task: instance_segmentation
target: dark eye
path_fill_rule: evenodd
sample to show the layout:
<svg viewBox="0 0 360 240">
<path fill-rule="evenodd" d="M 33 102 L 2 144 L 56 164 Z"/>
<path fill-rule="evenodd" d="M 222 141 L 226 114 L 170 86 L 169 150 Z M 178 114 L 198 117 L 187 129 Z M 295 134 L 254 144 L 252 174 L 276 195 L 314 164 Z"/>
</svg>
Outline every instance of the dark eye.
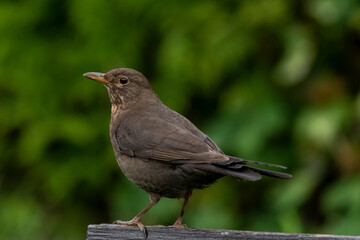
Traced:
<svg viewBox="0 0 360 240">
<path fill-rule="evenodd" d="M 128 78 L 124 77 L 120 78 L 119 82 L 124 85 L 128 83 L 129 82 Z"/>
</svg>

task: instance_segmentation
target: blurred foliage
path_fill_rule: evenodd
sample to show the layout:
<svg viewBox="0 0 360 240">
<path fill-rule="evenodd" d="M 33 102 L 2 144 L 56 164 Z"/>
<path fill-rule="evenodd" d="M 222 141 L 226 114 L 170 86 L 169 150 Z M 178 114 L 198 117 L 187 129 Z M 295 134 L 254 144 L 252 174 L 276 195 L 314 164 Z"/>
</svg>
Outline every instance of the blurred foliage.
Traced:
<svg viewBox="0 0 360 240">
<path fill-rule="evenodd" d="M 148 203 L 147 194 L 133 185 L 123 176 L 116 163 L 108 136 L 110 105 L 106 90 L 98 84 L 82 77 L 83 72 L 96 71 L 105 72 L 116 67 L 131 67 L 143 72 L 150 80 L 153 87 L 165 104 L 186 116 L 217 142 L 226 153 L 250 159 L 286 165 L 294 176 L 293 180 L 287 181 L 266 178 L 262 181 L 240 183 L 230 178 L 224 178 L 207 190 L 195 192 L 183 220 L 191 227 L 239 229 L 266 231 L 301 232 L 360 235 L 360 2 L 353 0 L 319 0 L 295 1 L 277 0 L 168 1 L 32 0 L 1 0 L 0 5 L 0 152 L 0 239 L 54 239 L 84 239 L 87 225 L 91 223 L 110 223 L 117 219 L 129 220 Z M 143 219 L 145 224 L 173 224 L 180 210 L 181 200 L 162 199 Z"/>
</svg>

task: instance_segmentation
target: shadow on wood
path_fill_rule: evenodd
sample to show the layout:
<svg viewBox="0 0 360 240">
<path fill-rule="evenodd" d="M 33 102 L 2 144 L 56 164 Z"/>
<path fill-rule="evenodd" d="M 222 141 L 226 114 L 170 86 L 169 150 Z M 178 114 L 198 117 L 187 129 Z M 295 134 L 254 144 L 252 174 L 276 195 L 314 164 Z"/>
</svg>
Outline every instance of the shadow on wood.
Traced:
<svg viewBox="0 0 360 240">
<path fill-rule="evenodd" d="M 200 229 L 178 229 L 173 227 L 155 226 L 146 226 L 148 233 L 148 240 L 166 240 L 164 239 L 181 240 L 188 239 L 197 240 L 204 239 L 211 240 L 228 239 L 226 240 L 245 239 L 252 240 L 256 239 L 271 240 L 275 240 L 279 239 L 284 240 L 308 240 L 312 239 L 331 240 L 338 240 L 342 239 L 351 240 L 360 240 L 360 237 L 352 236 L 329 235 L 319 234 L 297 234 L 287 233 L 265 232 L 240 231 L 228 230 Z M 99 225 L 89 225 L 87 232 L 87 240 L 109 240 L 130 239 L 128 240 L 143 239 L 143 233 L 136 227 L 121 226 L 113 224 L 101 224 Z"/>
</svg>

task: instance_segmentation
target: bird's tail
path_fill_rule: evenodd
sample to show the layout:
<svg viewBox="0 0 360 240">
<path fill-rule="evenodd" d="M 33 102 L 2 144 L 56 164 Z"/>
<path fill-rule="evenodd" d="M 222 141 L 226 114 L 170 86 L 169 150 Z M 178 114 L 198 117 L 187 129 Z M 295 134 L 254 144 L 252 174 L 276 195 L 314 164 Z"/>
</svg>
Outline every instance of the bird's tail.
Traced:
<svg viewBox="0 0 360 240">
<path fill-rule="evenodd" d="M 246 164 L 256 164 L 262 166 L 275 167 L 279 168 L 286 169 L 286 167 L 279 165 L 253 161 L 246 160 L 236 157 L 228 156 L 229 160 L 225 162 L 221 162 L 209 164 L 208 163 L 206 167 L 208 171 L 237 178 L 251 181 L 255 181 L 261 179 L 263 175 L 284 179 L 292 178 L 292 175 L 286 173 L 268 170 L 255 167 Z"/>
</svg>

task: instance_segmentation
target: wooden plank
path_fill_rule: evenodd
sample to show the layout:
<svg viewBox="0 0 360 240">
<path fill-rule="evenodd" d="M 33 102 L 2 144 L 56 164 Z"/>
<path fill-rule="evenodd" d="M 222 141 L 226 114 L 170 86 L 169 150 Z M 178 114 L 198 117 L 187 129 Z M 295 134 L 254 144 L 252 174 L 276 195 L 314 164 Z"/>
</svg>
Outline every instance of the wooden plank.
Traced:
<svg viewBox="0 0 360 240">
<path fill-rule="evenodd" d="M 157 226 L 146 226 L 148 233 L 148 240 L 170 240 L 168 239 L 177 240 L 182 240 L 186 239 L 193 240 L 198 240 L 202 239 L 213 240 L 225 239 L 228 240 L 242 239 L 253 240 L 296 240 L 309 240 L 313 239 L 330 240 L 360 240 L 360 236 L 346 236 L 336 235 L 314 234 L 300 234 L 288 233 L 266 232 L 239 231 L 231 230 L 198 229 L 186 228 L 188 229 L 178 229 L 173 227 Z M 132 240 L 144 238 L 143 233 L 136 227 L 121 226 L 113 224 L 101 224 L 97 225 L 88 225 L 87 240 L 114 240 L 125 239 Z"/>
</svg>

